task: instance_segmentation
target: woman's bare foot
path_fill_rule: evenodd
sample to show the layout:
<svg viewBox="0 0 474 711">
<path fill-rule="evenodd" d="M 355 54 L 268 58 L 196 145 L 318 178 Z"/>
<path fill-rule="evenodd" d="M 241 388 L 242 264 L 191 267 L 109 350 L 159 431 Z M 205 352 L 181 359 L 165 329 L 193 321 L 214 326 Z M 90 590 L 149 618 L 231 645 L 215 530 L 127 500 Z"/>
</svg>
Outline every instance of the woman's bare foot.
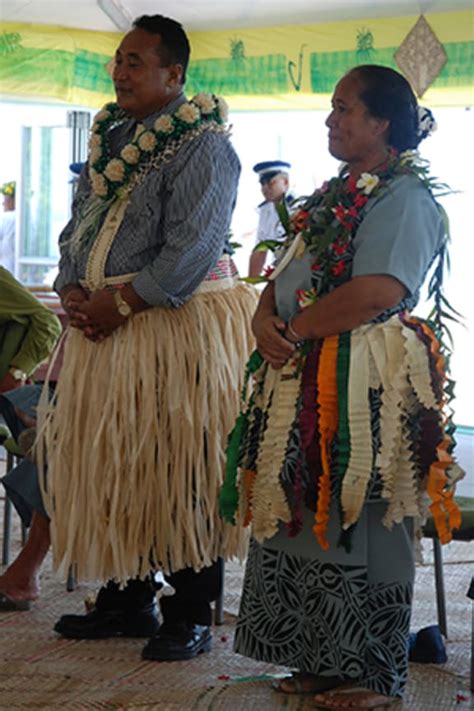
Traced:
<svg viewBox="0 0 474 711">
<path fill-rule="evenodd" d="M 274 683 L 273 687 L 276 691 L 290 695 L 307 694 L 333 689 L 343 682 L 337 677 L 325 677 L 303 672 L 295 672 L 291 675 Z"/>
<path fill-rule="evenodd" d="M 324 693 L 318 694 L 314 697 L 316 708 L 329 709 L 351 709 L 355 711 L 365 711 L 369 709 L 385 709 L 401 701 L 397 698 L 382 695 L 368 689 L 352 687 L 346 687 Z"/>
<path fill-rule="evenodd" d="M 38 598 L 40 592 L 39 581 L 39 575 L 40 569 L 49 549 L 50 544 L 49 521 L 45 516 L 35 511 L 32 518 L 32 523 L 27 541 L 17 557 L 0 578 L 0 592 L 5 594 L 10 600 L 34 600 Z"/>
<path fill-rule="evenodd" d="M 20 580 L 10 580 L 7 575 L 0 576 L 0 593 L 2 593 L 12 600 L 17 601 L 33 601 L 39 598 L 40 590 L 38 578 L 26 580 L 23 584 Z"/>
<path fill-rule="evenodd" d="M 23 561 L 22 550 L 19 555 L 0 577 L 0 592 L 3 593 L 13 600 L 34 600 L 38 598 L 40 593 L 39 575 L 36 569 L 31 569 L 29 562 L 26 565 Z"/>
</svg>

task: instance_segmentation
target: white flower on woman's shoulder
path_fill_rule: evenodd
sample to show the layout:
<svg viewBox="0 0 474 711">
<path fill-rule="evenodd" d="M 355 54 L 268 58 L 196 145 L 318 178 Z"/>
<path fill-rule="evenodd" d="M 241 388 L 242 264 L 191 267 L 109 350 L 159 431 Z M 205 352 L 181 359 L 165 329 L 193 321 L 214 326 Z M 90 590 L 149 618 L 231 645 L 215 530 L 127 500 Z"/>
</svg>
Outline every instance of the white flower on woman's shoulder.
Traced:
<svg viewBox="0 0 474 711">
<path fill-rule="evenodd" d="M 228 105 L 225 100 L 221 97 L 217 97 L 217 103 L 220 117 L 225 123 L 228 119 L 229 109 Z"/>
<path fill-rule="evenodd" d="M 201 92 L 192 98 L 192 102 L 198 106 L 201 110 L 203 114 L 209 114 L 213 112 L 216 107 L 216 103 L 214 99 L 210 93 Z"/>
<path fill-rule="evenodd" d="M 140 135 L 138 139 L 138 143 L 140 148 L 146 152 L 150 152 L 154 150 L 156 146 L 157 141 L 155 135 L 150 131 L 146 131 Z"/>
<path fill-rule="evenodd" d="M 375 189 L 379 182 L 379 177 L 376 175 L 368 173 L 362 173 L 359 179 L 356 184 L 357 188 L 363 189 L 364 194 L 369 195 Z"/>
<path fill-rule="evenodd" d="M 140 153 L 139 149 L 135 145 L 131 144 L 127 144 L 122 150 L 120 154 L 122 159 L 127 163 L 131 165 L 135 165 L 139 161 Z"/>
<path fill-rule="evenodd" d="M 104 171 L 104 175 L 110 180 L 114 182 L 120 182 L 123 180 L 125 172 L 125 166 L 123 161 L 119 159 L 114 158 L 109 161 Z"/>
<path fill-rule="evenodd" d="M 426 163 L 425 159 L 423 159 L 418 151 L 414 149 L 406 150 L 399 154 L 400 165 L 411 165 L 416 167 L 420 167 L 425 165 Z"/>
<path fill-rule="evenodd" d="M 186 123 L 191 124 L 195 123 L 199 119 L 200 115 L 199 109 L 195 106 L 189 103 L 185 103 L 180 106 L 176 112 L 176 116 L 180 119 Z"/>
<path fill-rule="evenodd" d="M 90 177 L 92 186 L 94 193 L 102 197 L 106 196 L 108 191 L 107 183 L 103 175 L 98 173 L 94 170 L 90 168 Z"/>
<path fill-rule="evenodd" d="M 157 119 L 154 123 L 154 129 L 156 132 L 160 132 L 168 134 L 173 131 L 173 124 L 172 117 L 168 114 L 164 114 Z"/>
</svg>

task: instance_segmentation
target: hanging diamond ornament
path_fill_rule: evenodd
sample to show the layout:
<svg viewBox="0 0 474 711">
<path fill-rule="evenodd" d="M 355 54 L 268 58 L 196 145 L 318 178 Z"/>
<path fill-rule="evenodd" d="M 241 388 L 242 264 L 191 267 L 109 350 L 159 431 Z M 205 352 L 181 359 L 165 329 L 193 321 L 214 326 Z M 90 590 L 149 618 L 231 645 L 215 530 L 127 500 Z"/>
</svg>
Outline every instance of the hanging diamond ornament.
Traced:
<svg viewBox="0 0 474 711">
<path fill-rule="evenodd" d="M 428 88 L 439 75 L 447 60 L 447 56 L 444 48 L 424 16 L 420 15 L 415 25 L 410 31 L 394 55 L 395 61 L 412 86 L 418 97 L 421 98 Z"/>
</svg>

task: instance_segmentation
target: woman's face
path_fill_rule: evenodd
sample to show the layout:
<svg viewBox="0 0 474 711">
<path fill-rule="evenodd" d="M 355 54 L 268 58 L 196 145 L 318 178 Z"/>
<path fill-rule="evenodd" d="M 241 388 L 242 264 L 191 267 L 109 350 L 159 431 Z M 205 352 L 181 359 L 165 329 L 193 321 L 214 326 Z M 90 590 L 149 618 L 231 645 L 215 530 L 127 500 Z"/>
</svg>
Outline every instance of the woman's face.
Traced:
<svg viewBox="0 0 474 711">
<path fill-rule="evenodd" d="M 363 90 L 363 83 L 354 71 L 342 78 L 337 85 L 332 100 L 333 109 L 326 120 L 326 124 L 329 129 L 329 151 L 332 156 L 349 164 L 363 162 L 375 154 L 386 148 L 385 135 L 388 129 L 389 121 L 385 119 L 374 118 L 369 113 L 367 108 L 360 98 L 360 94 Z"/>
</svg>

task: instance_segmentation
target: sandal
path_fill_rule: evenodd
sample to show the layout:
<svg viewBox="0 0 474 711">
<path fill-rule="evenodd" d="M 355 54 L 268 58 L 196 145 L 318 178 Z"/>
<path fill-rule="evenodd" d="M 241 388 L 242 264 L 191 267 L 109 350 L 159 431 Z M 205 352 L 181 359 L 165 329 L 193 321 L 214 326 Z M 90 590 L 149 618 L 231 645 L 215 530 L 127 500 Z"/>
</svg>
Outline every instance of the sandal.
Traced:
<svg viewBox="0 0 474 711">
<path fill-rule="evenodd" d="M 316 709 L 329 709 L 333 711 L 380 711 L 391 708 L 395 708 L 395 705 L 401 704 L 401 699 L 397 697 L 388 697 L 366 688 L 346 685 L 344 687 L 340 687 L 322 694 L 317 694 L 314 700 L 316 705 Z M 350 695 L 352 694 L 369 695 L 368 699 L 361 701 L 361 705 L 341 706 L 336 705 L 326 702 L 336 696 Z M 372 702 L 369 698 L 372 697 Z"/>
<path fill-rule="evenodd" d="M 287 676 L 272 683 L 272 688 L 277 692 L 289 695 L 302 695 L 313 694 L 326 691 L 335 688 L 342 683 L 341 679 L 334 677 L 324 677 L 315 675 L 310 673 L 299 672 L 295 672 Z"/>
</svg>

